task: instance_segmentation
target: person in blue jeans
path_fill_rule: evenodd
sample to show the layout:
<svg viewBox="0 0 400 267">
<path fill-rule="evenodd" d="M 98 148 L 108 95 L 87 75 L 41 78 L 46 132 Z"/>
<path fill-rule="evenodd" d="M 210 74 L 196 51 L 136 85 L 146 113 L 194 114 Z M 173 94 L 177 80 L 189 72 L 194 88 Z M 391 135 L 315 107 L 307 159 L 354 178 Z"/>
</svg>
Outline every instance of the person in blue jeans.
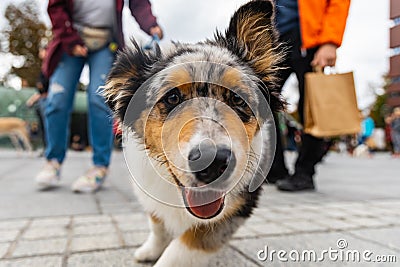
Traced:
<svg viewBox="0 0 400 267">
<path fill-rule="evenodd" d="M 385 119 L 386 123 L 390 124 L 390 128 L 391 130 L 390 134 L 393 146 L 393 157 L 398 158 L 400 158 L 400 106 L 394 108 L 390 116 L 389 116 Z"/>
<path fill-rule="evenodd" d="M 89 140 L 93 149 L 93 167 L 77 179 L 72 185 L 72 191 L 77 192 L 93 192 L 100 189 L 106 177 L 113 147 L 112 114 L 104 99 L 99 93 L 99 88 L 103 85 L 114 60 L 116 50 L 124 47 L 124 38 L 122 32 L 122 13 L 124 0 L 111 0 L 107 1 L 89 0 L 49 0 L 48 7 L 48 13 L 52 22 L 53 38 L 47 49 L 47 56 L 43 62 L 42 71 L 49 80 L 49 87 L 48 94 L 45 104 L 45 122 L 47 146 L 45 151 L 46 163 L 36 177 L 36 182 L 40 189 L 46 189 L 59 185 L 61 166 L 65 158 L 68 145 L 69 126 L 75 92 L 83 69 L 86 63 L 90 71 L 90 82 L 87 88 Z M 162 31 L 152 13 L 149 0 L 129 0 L 129 7 L 131 12 L 143 30 L 150 35 L 162 38 Z"/>
</svg>

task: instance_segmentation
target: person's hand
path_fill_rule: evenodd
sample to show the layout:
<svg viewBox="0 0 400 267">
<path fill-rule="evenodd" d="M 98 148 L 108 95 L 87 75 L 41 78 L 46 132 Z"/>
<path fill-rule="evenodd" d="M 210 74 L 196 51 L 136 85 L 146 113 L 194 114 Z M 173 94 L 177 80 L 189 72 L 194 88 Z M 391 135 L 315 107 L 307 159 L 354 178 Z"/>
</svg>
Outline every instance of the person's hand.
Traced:
<svg viewBox="0 0 400 267">
<path fill-rule="evenodd" d="M 325 44 L 320 46 L 320 47 L 317 51 L 314 56 L 314 58 L 311 64 L 314 67 L 319 67 L 323 68 L 327 66 L 335 66 L 336 62 L 336 54 L 337 46 L 333 44 Z"/>
<path fill-rule="evenodd" d="M 162 37 L 163 39 L 163 33 L 162 29 L 158 26 L 154 26 L 156 27 L 151 27 L 150 29 L 150 33 L 153 37 L 153 35 L 157 35 L 161 41 Z"/>
<path fill-rule="evenodd" d="M 72 54 L 75 56 L 80 57 L 86 57 L 88 52 L 88 50 L 85 46 L 79 45 L 75 45 L 72 50 Z"/>
<path fill-rule="evenodd" d="M 42 96 L 38 93 L 33 94 L 25 103 L 27 107 L 32 107 L 41 97 Z"/>
</svg>

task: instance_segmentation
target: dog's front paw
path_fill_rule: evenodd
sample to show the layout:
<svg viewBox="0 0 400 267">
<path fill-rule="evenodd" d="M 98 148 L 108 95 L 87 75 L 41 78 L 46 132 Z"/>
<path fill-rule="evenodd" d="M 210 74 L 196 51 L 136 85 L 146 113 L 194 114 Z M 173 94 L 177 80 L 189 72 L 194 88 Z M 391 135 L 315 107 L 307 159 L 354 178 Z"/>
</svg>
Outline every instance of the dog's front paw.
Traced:
<svg viewBox="0 0 400 267">
<path fill-rule="evenodd" d="M 213 252 L 207 252 L 200 249 L 194 249 L 190 248 L 183 242 L 179 239 L 174 239 L 170 244 L 165 250 L 164 252 L 153 267 L 173 267 L 182 266 L 199 267 L 208 266 L 209 259 L 215 255 Z"/>
<path fill-rule="evenodd" d="M 139 262 L 146 262 L 155 261 L 160 257 L 163 252 L 165 248 L 165 246 L 157 246 L 154 241 L 149 238 L 142 246 L 137 249 L 134 255 L 135 260 Z"/>
</svg>

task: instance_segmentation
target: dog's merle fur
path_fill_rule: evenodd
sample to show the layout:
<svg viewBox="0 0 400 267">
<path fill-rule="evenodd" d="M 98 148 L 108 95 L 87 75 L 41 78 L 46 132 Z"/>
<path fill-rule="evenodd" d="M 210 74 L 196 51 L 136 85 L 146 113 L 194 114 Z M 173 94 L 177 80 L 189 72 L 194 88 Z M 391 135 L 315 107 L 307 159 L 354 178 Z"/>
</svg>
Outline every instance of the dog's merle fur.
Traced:
<svg viewBox="0 0 400 267">
<path fill-rule="evenodd" d="M 196 97 L 209 97 L 215 88 L 199 81 L 203 76 L 211 80 L 221 76 L 230 68 L 234 69 L 250 78 L 242 82 L 252 90 L 244 93 L 240 96 L 251 95 L 247 101 L 256 107 L 256 115 L 243 107 L 231 106 L 245 125 L 260 114 L 260 121 L 266 120 L 262 116 L 268 108 L 256 99 L 264 98 L 273 112 L 284 107 L 276 87 L 277 78 L 276 74 L 284 53 L 277 41 L 277 37 L 274 27 L 274 9 L 272 1 L 251 1 L 238 9 L 231 19 L 228 29 L 223 33 L 216 31 L 214 39 L 192 44 L 175 42 L 168 51 L 163 51 L 157 46 L 153 52 L 143 51 L 136 42 L 132 40 L 133 47 L 125 49 L 119 53 L 104 88 L 104 94 L 110 107 L 125 125 L 127 130 L 135 133 L 137 140 L 158 160 L 159 154 L 151 152 L 158 146 L 148 141 L 144 128 L 143 111 L 147 110 L 147 115 L 158 111 L 158 115 L 148 118 L 165 120 L 170 111 L 162 102 L 163 95 L 169 93 L 159 90 L 168 86 L 164 73 L 178 64 L 194 79 L 191 88 Z M 149 199 L 139 197 L 152 217 L 153 234 L 138 251 L 136 256 L 138 260 L 155 260 L 162 254 L 156 266 L 195 266 L 203 264 L 213 252 L 226 243 L 246 218 L 250 216 L 260 194 L 261 187 L 249 193 L 246 186 L 242 185 L 232 194 L 231 198 L 241 204 L 230 204 L 235 208 L 231 212 L 217 216 L 211 220 L 200 220 L 183 211 L 176 214 L 176 224 L 169 216 L 170 210 L 158 203 L 148 204 Z M 175 257 L 179 250 L 187 251 L 187 257 Z M 181 184 L 171 168 L 167 166 L 177 185 Z M 168 235 L 168 229 L 174 236 L 178 232 L 179 239 L 174 239 Z M 130 103 L 133 97 L 140 100 L 135 102 L 135 106 L 131 108 Z M 226 95 L 221 95 L 221 100 L 229 104 Z M 163 157 L 162 162 L 168 166 L 168 161 Z M 261 127 L 256 131 L 262 131 Z"/>
</svg>

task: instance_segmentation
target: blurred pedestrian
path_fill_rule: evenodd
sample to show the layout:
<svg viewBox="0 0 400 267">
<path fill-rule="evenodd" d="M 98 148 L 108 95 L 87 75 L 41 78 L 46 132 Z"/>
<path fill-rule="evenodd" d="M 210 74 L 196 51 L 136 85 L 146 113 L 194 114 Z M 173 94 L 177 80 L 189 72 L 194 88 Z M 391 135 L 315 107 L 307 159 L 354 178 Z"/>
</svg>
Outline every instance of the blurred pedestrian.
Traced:
<svg viewBox="0 0 400 267">
<path fill-rule="evenodd" d="M 375 124 L 373 119 L 371 118 L 369 114 L 365 116 L 361 123 L 361 132 L 359 138 L 359 144 L 363 144 L 365 143 L 367 139 L 371 137 L 375 128 Z"/>
<path fill-rule="evenodd" d="M 36 88 L 42 97 L 43 98 L 47 97 L 47 95 L 49 84 L 49 80 L 43 72 L 43 70 L 41 70 L 37 81 L 36 84 Z M 46 59 L 47 55 L 47 45 L 43 46 L 42 45 L 39 49 L 39 53 L 38 54 L 39 58 L 42 62 Z"/>
<path fill-rule="evenodd" d="M 351 0 L 276 0 L 276 24 L 280 37 L 280 41 L 288 47 L 288 53 L 286 58 L 282 64 L 282 68 L 279 74 L 281 82 L 281 89 L 291 73 L 295 73 L 299 83 L 299 90 L 300 96 L 298 108 L 301 123 L 304 123 L 304 76 L 306 72 L 311 72 L 314 68 L 319 67 L 334 66 L 336 62 L 336 50 L 341 45 L 350 3 Z M 308 134 L 303 134 L 302 139 L 302 144 L 299 150 L 299 154 L 295 166 L 295 171 L 293 175 L 289 175 L 284 160 L 281 138 L 281 134 L 277 132 L 277 146 L 275 158 L 270 172 L 267 178 L 269 182 L 276 182 L 278 190 L 291 191 L 297 191 L 309 189 L 314 189 L 313 177 L 315 173 L 315 166 L 322 158 L 326 150 L 326 144 L 324 140 Z"/>
<path fill-rule="evenodd" d="M 83 144 L 81 139 L 82 139 L 80 135 L 78 134 L 74 134 L 71 139 L 71 149 L 77 151 L 83 151 L 85 149 L 85 145 Z"/>
<path fill-rule="evenodd" d="M 44 156 L 44 151 L 46 147 L 46 134 L 44 122 L 44 111 L 45 99 L 47 96 L 49 81 L 45 76 L 41 70 L 36 83 L 36 88 L 38 92 L 32 95 L 26 102 L 27 107 L 34 108 L 36 114 L 39 122 L 39 127 L 41 134 L 43 149 L 39 156 Z M 46 50 L 47 46 L 40 46 L 38 56 L 41 61 L 45 60 L 46 54 Z"/>
<path fill-rule="evenodd" d="M 45 113 L 45 121 L 47 137 L 47 145 L 45 153 L 47 162 L 35 179 L 40 188 L 45 189 L 57 185 L 60 179 L 60 169 L 66 155 L 70 116 L 72 110 L 74 97 L 77 86 L 83 67 L 87 62 L 90 72 L 90 82 L 87 88 L 88 100 L 88 109 L 89 139 L 93 148 L 93 167 L 75 181 L 72 186 L 72 190 L 76 192 L 93 192 L 99 189 L 103 183 L 107 173 L 113 145 L 112 122 L 112 113 L 105 103 L 104 99 L 98 92 L 98 88 L 103 85 L 114 60 L 116 49 L 124 47 L 124 38 L 122 30 L 122 12 L 125 0 L 49 0 L 48 11 L 52 24 L 53 38 L 48 47 L 42 69 L 45 76 L 50 79 L 49 90 L 46 102 Z M 163 34 L 161 29 L 158 25 L 156 17 L 152 14 L 150 0 L 129 0 L 129 6 L 131 13 L 138 23 L 143 31 L 150 35 L 156 35 L 161 39 Z"/>
<path fill-rule="evenodd" d="M 390 133 L 393 146 L 393 156 L 396 157 L 400 157 L 400 107 L 396 107 L 395 109 L 394 107 L 392 114 L 386 118 L 386 123 L 390 124 L 390 129 L 391 129 Z"/>
<path fill-rule="evenodd" d="M 368 157 L 372 158 L 372 152 L 376 147 L 376 145 L 372 137 L 375 128 L 375 124 L 373 119 L 370 116 L 369 111 L 367 114 L 367 111 L 362 111 L 364 117 L 361 123 L 361 131 L 357 136 L 358 142 L 357 147 L 354 148 L 352 155 L 356 157 Z"/>
<path fill-rule="evenodd" d="M 38 130 L 40 130 L 40 134 L 42 143 L 43 145 L 43 149 L 45 149 L 46 143 L 45 132 L 44 127 L 43 108 L 42 110 L 43 104 L 42 106 L 43 96 L 39 93 L 34 93 L 25 103 L 28 108 L 33 108 L 35 111 L 38 121 Z M 44 155 L 43 151 L 38 155 L 42 157 Z"/>
</svg>

